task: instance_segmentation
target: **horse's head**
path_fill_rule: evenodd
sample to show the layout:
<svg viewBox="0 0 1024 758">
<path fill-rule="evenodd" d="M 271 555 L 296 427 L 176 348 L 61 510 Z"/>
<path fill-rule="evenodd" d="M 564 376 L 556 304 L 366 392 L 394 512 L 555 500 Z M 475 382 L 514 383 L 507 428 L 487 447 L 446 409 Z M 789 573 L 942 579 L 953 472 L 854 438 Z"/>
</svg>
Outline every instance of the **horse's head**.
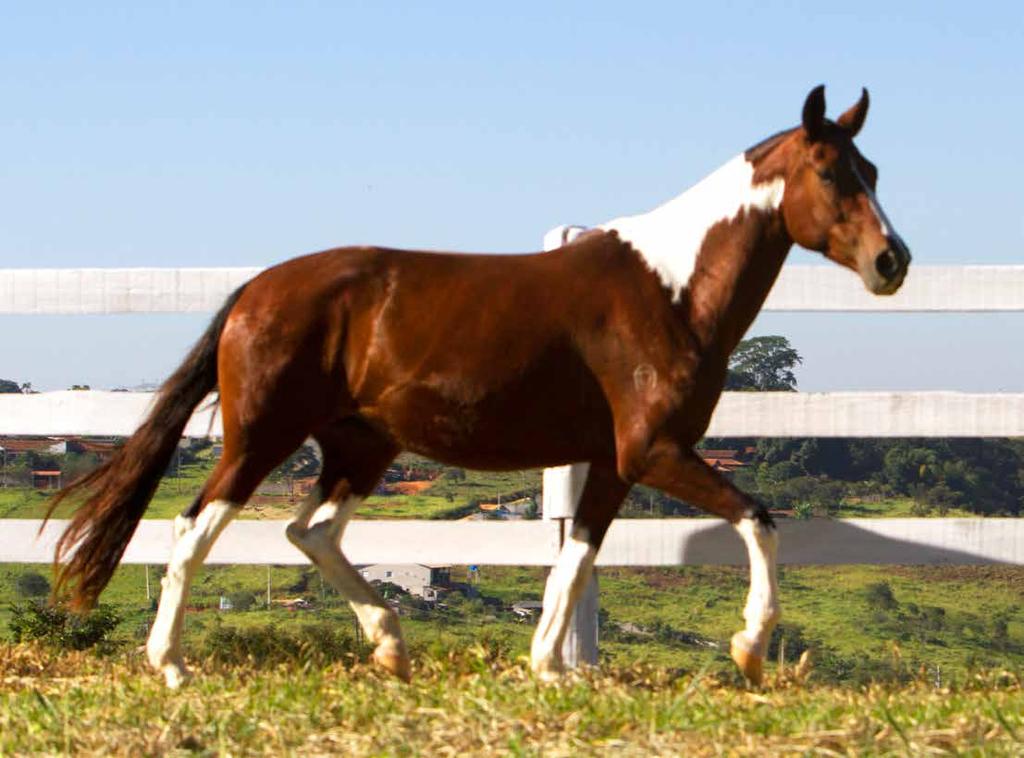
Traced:
<svg viewBox="0 0 1024 758">
<path fill-rule="evenodd" d="M 826 257 L 858 273 L 869 291 L 876 294 L 891 294 L 897 291 L 904 280 L 911 257 L 908 249 L 883 212 L 874 194 L 878 173 L 876 167 L 862 155 L 852 142 L 866 119 L 869 100 L 866 88 L 859 101 L 834 122 L 825 118 L 824 86 L 818 86 L 808 95 L 803 108 L 802 125 L 789 141 L 782 210 L 788 232 L 795 242 L 806 248 L 824 253 Z"/>
</svg>

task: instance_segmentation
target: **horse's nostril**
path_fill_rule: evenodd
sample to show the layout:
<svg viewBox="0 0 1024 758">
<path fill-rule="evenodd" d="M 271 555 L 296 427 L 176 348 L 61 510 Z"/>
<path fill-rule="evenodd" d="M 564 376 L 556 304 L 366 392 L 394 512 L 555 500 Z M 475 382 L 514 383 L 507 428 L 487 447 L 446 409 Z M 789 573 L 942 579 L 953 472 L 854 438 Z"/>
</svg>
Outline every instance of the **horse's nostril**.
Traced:
<svg viewBox="0 0 1024 758">
<path fill-rule="evenodd" d="M 890 248 L 877 255 L 875 263 L 876 269 L 881 276 L 887 280 L 889 280 L 896 276 L 899 270 L 899 259 L 893 250 Z"/>
</svg>

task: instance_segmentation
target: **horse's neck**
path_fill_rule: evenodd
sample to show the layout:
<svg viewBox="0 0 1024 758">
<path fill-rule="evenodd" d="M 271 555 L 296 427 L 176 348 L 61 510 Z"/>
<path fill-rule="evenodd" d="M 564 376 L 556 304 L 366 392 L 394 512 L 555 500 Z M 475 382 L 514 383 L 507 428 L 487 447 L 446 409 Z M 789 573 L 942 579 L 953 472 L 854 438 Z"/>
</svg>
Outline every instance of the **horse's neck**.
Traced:
<svg viewBox="0 0 1024 758">
<path fill-rule="evenodd" d="M 720 222 L 731 220 L 744 208 L 778 209 L 785 185 L 781 179 L 753 185 L 753 165 L 741 154 L 679 196 L 647 213 L 618 218 L 601 225 L 601 229 L 617 231 L 620 239 L 630 243 L 670 291 L 674 302 L 680 299 L 682 290 L 686 288 L 696 268 L 703 243 L 710 229 Z"/>
<path fill-rule="evenodd" d="M 648 213 L 619 218 L 601 225 L 602 230 L 615 230 L 623 241 L 630 243 L 669 291 L 673 305 L 683 310 L 702 342 L 720 339 L 727 343 L 740 338 L 759 309 L 781 267 L 790 246 L 779 211 L 785 187 L 782 176 L 755 184 L 754 166 L 742 153 L 682 194 Z M 722 345 L 728 351 L 735 345 Z"/>
<path fill-rule="evenodd" d="M 784 263 L 792 244 L 778 210 L 747 212 L 730 222 L 726 235 L 717 238 L 702 250 L 701 259 L 689 283 L 687 303 L 681 303 L 676 306 L 701 344 L 725 358 L 733 351 L 759 312 Z"/>
</svg>

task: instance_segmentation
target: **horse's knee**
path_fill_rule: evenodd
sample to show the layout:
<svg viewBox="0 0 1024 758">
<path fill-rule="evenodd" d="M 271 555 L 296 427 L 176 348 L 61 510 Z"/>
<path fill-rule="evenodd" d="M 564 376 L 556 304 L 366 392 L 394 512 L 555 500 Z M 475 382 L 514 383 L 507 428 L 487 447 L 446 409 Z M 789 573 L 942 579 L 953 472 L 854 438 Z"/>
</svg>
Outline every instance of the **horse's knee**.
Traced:
<svg viewBox="0 0 1024 758">
<path fill-rule="evenodd" d="M 640 481 L 648 467 L 650 450 L 648 438 L 633 437 L 627 440 L 619 442 L 618 447 L 616 465 L 618 477 L 625 482 L 632 483 Z"/>
</svg>

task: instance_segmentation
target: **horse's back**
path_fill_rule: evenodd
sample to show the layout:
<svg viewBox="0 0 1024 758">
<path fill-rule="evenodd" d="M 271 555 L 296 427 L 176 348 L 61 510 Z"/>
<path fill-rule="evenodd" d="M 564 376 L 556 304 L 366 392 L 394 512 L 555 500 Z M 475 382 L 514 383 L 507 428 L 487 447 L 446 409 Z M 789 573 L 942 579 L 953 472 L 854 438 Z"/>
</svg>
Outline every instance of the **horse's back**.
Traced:
<svg viewBox="0 0 1024 758">
<path fill-rule="evenodd" d="M 315 419 L 314 424 L 356 415 L 390 436 L 403 448 L 469 466 L 503 468 L 579 459 L 580 451 L 610 453 L 610 416 L 605 397 L 579 345 L 583 335 L 607 331 L 608 300 L 631 285 L 614 239 L 598 237 L 556 252 L 518 255 L 445 254 L 372 247 L 341 248 L 293 259 L 265 271 L 249 283 L 230 316 L 223 335 L 221 365 L 237 396 L 251 396 L 237 415 L 252 418 L 276 404 L 287 406 L 296 419 Z"/>
</svg>

